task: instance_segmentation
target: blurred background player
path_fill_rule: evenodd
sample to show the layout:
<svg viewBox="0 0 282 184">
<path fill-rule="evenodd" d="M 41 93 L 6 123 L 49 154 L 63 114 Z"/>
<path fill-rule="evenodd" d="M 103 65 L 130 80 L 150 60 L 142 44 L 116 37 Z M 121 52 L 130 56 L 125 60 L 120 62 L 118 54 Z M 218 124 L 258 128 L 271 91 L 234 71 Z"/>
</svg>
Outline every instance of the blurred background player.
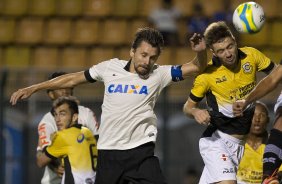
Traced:
<svg viewBox="0 0 282 184">
<path fill-rule="evenodd" d="M 88 128 L 84 127 L 80 124 L 78 124 L 78 120 L 79 108 L 77 103 L 77 99 L 73 97 L 61 97 L 56 100 L 53 103 L 52 113 L 54 117 L 57 127 L 59 131 L 54 133 L 52 136 L 52 144 L 44 147 L 43 151 L 38 151 L 37 156 L 37 163 L 39 167 L 45 166 L 53 160 L 63 159 L 64 166 L 65 170 L 62 181 L 61 183 L 65 183 L 69 184 L 73 183 L 80 184 L 85 183 L 90 184 L 94 184 L 95 178 L 96 173 L 95 173 L 97 161 L 97 144 L 93 134 Z"/>
<path fill-rule="evenodd" d="M 262 174 L 263 170 L 262 165 L 262 161 L 265 145 L 268 138 L 267 126 L 269 122 L 269 113 L 267 107 L 264 103 L 260 102 L 255 102 L 255 109 L 250 130 L 246 138 L 244 154 L 238 168 L 237 177 L 237 184 L 245 184 L 249 183 L 260 184 L 262 181 Z"/>
<path fill-rule="evenodd" d="M 279 184 L 277 173 L 278 169 L 281 165 L 282 161 L 281 152 L 282 154 L 282 140 L 281 142 L 282 134 L 282 92 L 276 102 L 274 109 L 275 113 L 275 117 L 274 124 L 267 142 L 263 157 L 263 177 L 264 179 L 263 184 Z M 255 88 L 244 100 L 240 100 L 234 103 L 233 106 L 234 115 L 240 117 L 245 110 L 247 106 L 256 100 L 263 97 L 268 93 L 277 88 L 282 79 L 282 60 L 279 65 L 275 69 L 272 73 L 260 81 Z"/>
<path fill-rule="evenodd" d="M 262 71 L 267 74 L 274 68 L 274 63 L 267 57 L 257 49 L 250 47 L 246 47 L 238 48 L 236 40 L 231 31 L 225 22 L 221 21 L 210 24 L 206 29 L 204 35 L 206 43 L 213 55 L 212 60 L 204 72 L 196 77 L 189 97 L 184 106 L 183 110 L 186 115 L 195 119 L 200 124 L 208 126 L 202 137 L 199 141 L 200 152 L 205 165 L 199 183 L 223 183 L 236 184 L 236 172 L 244 150 L 244 144 L 243 139 L 248 132 L 251 126 L 254 108 L 247 109 L 242 117 L 238 118 L 233 116 L 232 106 L 235 100 L 244 98 L 255 86 L 256 80 L 256 75 L 257 71 Z M 204 109 L 199 107 L 199 102 L 206 96 L 208 108 Z"/>
<path fill-rule="evenodd" d="M 51 135 L 58 130 L 55 120 L 51 112 L 47 112 L 43 117 L 38 125 L 39 145 L 37 149 L 38 151 L 42 151 L 45 147 L 51 144 Z M 62 179 L 61 177 L 64 171 L 64 169 L 59 160 L 54 159 L 45 167 L 44 174 L 41 181 L 42 184 L 60 184 Z M 98 135 L 97 127 L 98 129 L 98 123 L 94 113 L 90 109 L 83 106 L 79 105 L 78 123 L 89 128 L 92 131 L 93 135 Z M 53 101 L 60 97 L 73 95 L 73 88 L 63 88 L 61 89 L 51 90 L 47 90 L 47 93 L 51 101 Z M 62 75 L 66 74 L 66 72 L 59 71 L 61 72 L 55 72 L 50 75 L 48 79 L 52 79 Z"/>
<path fill-rule="evenodd" d="M 178 44 L 179 43 L 179 39 L 177 23 L 178 20 L 181 16 L 181 12 L 174 6 L 173 1 L 174 0 L 162 0 L 161 5 L 161 7 L 155 9 L 150 13 L 148 22 L 151 23 L 153 27 L 154 27 L 160 31 L 164 38 L 165 47 L 166 46 L 174 46 Z"/>
</svg>

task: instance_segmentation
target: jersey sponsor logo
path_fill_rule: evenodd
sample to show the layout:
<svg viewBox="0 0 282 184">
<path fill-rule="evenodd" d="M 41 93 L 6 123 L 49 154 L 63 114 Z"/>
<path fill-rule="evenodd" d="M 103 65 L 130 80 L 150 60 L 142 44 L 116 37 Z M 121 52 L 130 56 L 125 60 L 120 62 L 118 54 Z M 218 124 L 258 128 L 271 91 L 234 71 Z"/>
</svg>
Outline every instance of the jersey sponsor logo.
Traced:
<svg viewBox="0 0 282 184">
<path fill-rule="evenodd" d="M 47 124 L 43 123 L 38 127 L 39 139 L 39 146 L 42 148 L 47 145 L 49 145 L 49 141 L 47 140 L 46 125 Z"/>
<path fill-rule="evenodd" d="M 223 173 L 223 174 L 226 173 L 235 173 L 235 170 L 233 168 L 229 168 L 228 170 L 228 168 L 224 168 Z"/>
<path fill-rule="evenodd" d="M 83 142 L 84 138 L 85 138 L 84 134 L 79 134 L 77 138 L 77 142 L 79 143 Z"/>
<path fill-rule="evenodd" d="M 220 78 L 216 78 L 216 84 L 221 83 L 227 81 L 227 80 L 226 76 L 224 76 Z"/>
<path fill-rule="evenodd" d="M 221 159 L 224 161 L 226 161 L 228 158 L 229 157 L 224 154 L 222 154 Z"/>
<path fill-rule="evenodd" d="M 252 73 L 253 67 L 249 62 L 246 63 L 242 65 L 242 66 L 244 73 Z"/>
<path fill-rule="evenodd" d="M 110 84 L 108 88 L 108 92 L 111 93 L 119 93 L 136 94 L 143 94 L 148 95 L 148 90 L 147 86 L 132 85 L 122 84 Z"/>
</svg>

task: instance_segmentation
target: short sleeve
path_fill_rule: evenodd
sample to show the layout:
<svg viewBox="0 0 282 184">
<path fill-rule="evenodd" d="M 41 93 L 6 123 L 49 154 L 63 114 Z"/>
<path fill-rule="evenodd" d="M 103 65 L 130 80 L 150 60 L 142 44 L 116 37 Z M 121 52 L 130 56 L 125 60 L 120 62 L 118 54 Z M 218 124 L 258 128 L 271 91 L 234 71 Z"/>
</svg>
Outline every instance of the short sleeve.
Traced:
<svg viewBox="0 0 282 184">
<path fill-rule="evenodd" d="M 79 124 L 83 124 L 81 125 L 88 127 L 91 131 L 93 135 L 98 135 L 98 129 L 99 125 L 96 117 L 94 113 L 91 109 L 81 106 L 80 105 L 79 111 L 80 109 L 79 114 Z"/>
<path fill-rule="evenodd" d="M 47 113 L 42 119 L 38 125 L 38 129 L 39 143 L 37 149 L 37 150 L 41 150 L 45 147 L 50 145 L 51 143 L 51 134 L 52 134 L 57 131 L 54 118 L 53 117 L 50 113 Z"/>
<path fill-rule="evenodd" d="M 170 65 L 162 65 L 161 67 L 160 65 L 157 72 L 159 72 L 162 85 L 162 89 L 163 88 L 169 85 L 172 81 L 171 68 L 173 67 Z"/>
<path fill-rule="evenodd" d="M 67 142 L 64 139 L 61 133 L 62 132 L 56 132 L 52 140 L 52 144 L 46 148 L 46 152 L 47 156 L 52 157 L 58 158 L 63 156 L 67 154 L 68 146 Z"/>
<path fill-rule="evenodd" d="M 260 71 L 267 70 L 267 68 L 271 66 L 273 64 L 270 59 L 261 52 L 258 50 L 254 48 L 252 48 L 253 52 L 253 56 L 257 64 L 257 70 Z"/>
<path fill-rule="evenodd" d="M 100 63 L 96 65 L 93 65 L 89 70 L 85 71 L 85 75 L 86 79 L 90 82 L 97 81 L 103 81 L 104 79 L 104 74 L 107 69 L 108 65 L 109 65 L 111 60 L 107 60 L 109 61 L 105 61 Z"/>
<path fill-rule="evenodd" d="M 203 74 L 199 75 L 195 78 L 191 91 L 190 96 L 190 97 L 193 101 L 198 102 L 202 100 L 205 96 L 207 92 L 209 89 L 208 83 L 206 82 L 207 80 L 205 79 L 205 75 Z"/>
</svg>

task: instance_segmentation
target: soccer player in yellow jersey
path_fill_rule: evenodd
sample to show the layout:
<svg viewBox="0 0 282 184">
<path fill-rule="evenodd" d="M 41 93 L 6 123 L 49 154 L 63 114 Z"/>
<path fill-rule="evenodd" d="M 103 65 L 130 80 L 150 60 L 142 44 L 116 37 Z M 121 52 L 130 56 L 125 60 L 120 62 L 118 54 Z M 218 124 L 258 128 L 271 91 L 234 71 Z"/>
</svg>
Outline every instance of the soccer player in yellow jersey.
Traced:
<svg viewBox="0 0 282 184">
<path fill-rule="evenodd" d="M 244 154 L 240 163 L 239 168 L 237 174 L 237 184 L 246 184 L 250 183 L 255 184 L 260 184 L 262 181 L 262 177 L 263 167 L 262 160 L 266 142 L 268 138 L 267 126 L 269 122 L 269 113 L 267 107 L 264 103 L 260 102 L 255 102 L 255 109 L 251 127 L 249 133 L 246 138 L 245 149 Z"/>
<path fill-rule="evenodd" d="M 71 184 L 94 184 L 95 178 L 95 171 L 97 156 L 96 142 L 94 137 L 91 131 L 87 128 L 77 123 L 78 119 L 78 105 L 76 99 L 73 97 L 61 97 L 53 102 L 53 106 L 52 113 L 53 114 L 59 131 L 54 134 L 51 145 L 45 147 L 44 152 L 38 152 L 37 157 L 37 165 L 41 167 L 45 166 L 52 161 L 52 159 L 62 158 L 64 163 L 65 171 L 63 176 L 62 183 Z"/>
<path fill-rule="evenodd" d="M 255 87 L 256 81 L 256 71 L 262 71 L 268 74 L 275 66 L 273 62 L 261 52 L 254 48 L 250 47 L 246 47 L 238 48 L 235 38 L 225 22 L 220 21 L 210 24 L 204 32 L 204 37 L 207 45 L 213 54 L 212 60 L 209 65 L 202 74 L 198 75 L 195 79 L 190 95 L 183 108 L 184 113 L 188 116 L 193 118 L 200 124 L 208 126 L 199 142 L 199 148 L 205 165 L 199 184 L 213 183 L 228 184 L 236 184 L 236 173 L 240 161 L 244 151 L 244 144 L 243 140 L 246 134 L 248 134 L 251 124 L 254 108 L 250 107 L 244 111 L 243 117 L 235 117 L 232 108 L 233 103 L 238 99 L 242 99 Z M 206 96 L 208 108 L 204 109 L 200 108 L 198 104 Z"/>
<path fill-rule="evenodd" d="M 272 130 L 270 131 L 270 135 L 268 140 L 266 146 L 263 157 L 263 177 L 264 179 L 263 184 L 279 184 L 278 178 L 277 171 L 281 165 L 282 161 L 282 155 L 281 157 L 282 149 L 282 140 L 281 142 L 282 134 L 282 91 L 278 98 L 274 108 L 275 114 L 275 119 Z M 244 100 L 240 100 L 234 103 L 233 107 L 234 115 L 240 117 L 244 111 L 246 107 L 254 101 L 262 97 L 274 89 L 278 87 L 282 80 L 282 60 L 272 73 L 259 82 L 255 88 Z"/>
</svg>

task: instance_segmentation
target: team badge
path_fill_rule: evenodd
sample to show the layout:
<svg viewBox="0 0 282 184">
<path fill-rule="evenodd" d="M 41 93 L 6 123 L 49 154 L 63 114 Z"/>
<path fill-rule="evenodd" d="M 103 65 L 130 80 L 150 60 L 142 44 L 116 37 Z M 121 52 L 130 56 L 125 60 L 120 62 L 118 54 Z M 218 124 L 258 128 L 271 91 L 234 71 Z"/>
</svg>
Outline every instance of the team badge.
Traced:
<svg viewBox="0 0 282 184">
<path fill-rule="evenodd" d="M 253 68 L 251 64 L 248 62 L 243 65 L 242 66 L 242 67 L 244 71 L 244 73 L 251 73 Z"/>
<path fill-rule="evenodd" d="M 85 138 L 84 134 L 79 134 L 77 138 L 77 142 L 79 143 L 83 142 L 84 138 Z"/>
</svg>

